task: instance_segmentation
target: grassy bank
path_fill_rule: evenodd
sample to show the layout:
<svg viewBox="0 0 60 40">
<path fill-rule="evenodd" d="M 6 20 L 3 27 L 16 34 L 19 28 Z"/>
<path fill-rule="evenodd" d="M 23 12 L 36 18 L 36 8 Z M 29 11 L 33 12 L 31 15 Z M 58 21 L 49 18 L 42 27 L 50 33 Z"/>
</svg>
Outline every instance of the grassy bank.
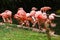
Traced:
<svg viewBox="0 0 60 40">
<path fill-rule="evenodd" d="M 5 25 L 0 25 L 0 40 L 48 40 L 47 37 L 47 35 L 42 33 L 34 32 L 33 31 L 20 28 L 16 28 L 18 27 L 14 24 L 10 25 L 7 24 L 6 26 L 6 23 Z M 52 40 L 60 40 L 60 36 L 56 36 L 58 37 L 52 37 Z M 9 26 L 7 28 L 7 25 Z"/>
</svg>

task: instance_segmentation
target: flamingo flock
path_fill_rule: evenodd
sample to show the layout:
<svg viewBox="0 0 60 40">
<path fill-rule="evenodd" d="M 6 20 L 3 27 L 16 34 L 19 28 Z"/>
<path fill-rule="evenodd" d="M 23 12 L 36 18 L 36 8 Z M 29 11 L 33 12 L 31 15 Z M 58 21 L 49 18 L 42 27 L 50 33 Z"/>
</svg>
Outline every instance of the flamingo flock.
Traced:
<svg viewBox="0 0 60 40">
<path fill-rule="evenodd" d="M 32 8 L 30 12 L 30 13 L 25 12 L 23 8 L 18 8 L 18 9 L 17 13 L 13 16 L 19 23 L 20 25 L 24 25 L 24 23 L 26 27 L 30 27 L 30 21 L 32 24 L 32 28 L 33 28 L 37 27 L 34 25 L 38 24 L 38 28 L 41 30 L 42 29 L 46 29 L 46 23 L 47 23 L 51 24 L 52 22 L 53 19 L 54 21 L 56 14 L 55 13 L 51 13 L 48 17 L 47 15 L 47 11 L 51 9 L 51 7 L 43 7 L 39 9 L 41 10 L 37 11 L 36 12 L 37 8 L 33 7 Z M 0 14 L 1 17 L 2 15 L 3 22 L 13 23 L 12 20 L 12 12 L 9 10 L 5 10 L 4 12 Z M 43 26 L 44 27 L 41 26 L 42 24 Z"/>
</svg>

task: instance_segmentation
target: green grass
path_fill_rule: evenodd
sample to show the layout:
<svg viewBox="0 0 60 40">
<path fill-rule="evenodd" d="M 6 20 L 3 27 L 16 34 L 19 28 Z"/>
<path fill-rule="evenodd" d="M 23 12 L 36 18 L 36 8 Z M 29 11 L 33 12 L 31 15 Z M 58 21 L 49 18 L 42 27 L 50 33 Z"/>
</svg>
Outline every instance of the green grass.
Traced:
<svg viewBox="0 0 60 40">
<path fill-rule="evenodd" d="M 10 25 L 6 24 L 4 25 L 0 25 L 0 40 L 48 40 L 47 37 L 47 35 L 42 33 L 33 32 L 33 31 L 20 28 L 18 28 L 17 29 L 16 24 L 12 24 Z M 56 37 L 52 37 L 52 40 L 60 40 L 60 36 Z M 11 27 L 8 28 L 6 27 L 7 25 Z"/>
</svg>

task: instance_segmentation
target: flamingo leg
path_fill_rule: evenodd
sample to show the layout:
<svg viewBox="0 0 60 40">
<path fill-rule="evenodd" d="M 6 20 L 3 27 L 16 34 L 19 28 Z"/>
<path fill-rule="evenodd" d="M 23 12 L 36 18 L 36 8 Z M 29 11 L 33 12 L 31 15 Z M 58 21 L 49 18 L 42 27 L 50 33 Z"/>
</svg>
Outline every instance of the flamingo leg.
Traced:
<svg viewBox="0 0 60 40">
<path fill-rule="evenodd" d="M 10 23 L 12 23 L 12 18 L 10 16 Z"/>
<path fill-rule="evenodd" d="M 4 22 L 6 22 L 5 18 L 3 17 L 2 17 Z"/>
<path fill-rule="evenodd" d="M 10 22 L 9 18 L 6 18 L 7 22 Z"/>
</svg>

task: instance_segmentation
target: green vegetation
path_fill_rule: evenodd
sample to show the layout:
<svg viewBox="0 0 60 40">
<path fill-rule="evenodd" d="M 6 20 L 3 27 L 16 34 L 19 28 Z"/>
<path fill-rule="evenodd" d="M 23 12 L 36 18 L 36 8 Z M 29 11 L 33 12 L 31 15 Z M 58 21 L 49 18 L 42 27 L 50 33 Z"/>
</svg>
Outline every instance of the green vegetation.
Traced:
<svg viewBox="0 0 60 40">
<path fill-rule="evenodd" d="M 20 28 L 19 27 L 18 29 L 16 24 L 9 24 L 7 23 L 3 25 L 0 25 L 0 40 L 48 40 L 47 35 L 42 33 L 33 32 L 33 31 Z M 55 36 L 57 37 L 52 37 L 51 36 L 52 40 L 60 40 L 60 36 Z"/>
<path fill-rule="evenodd" d="M 60 9 L 58 10 L 56 10 L 56 14 L 60 15 Z"/>
</svg>

